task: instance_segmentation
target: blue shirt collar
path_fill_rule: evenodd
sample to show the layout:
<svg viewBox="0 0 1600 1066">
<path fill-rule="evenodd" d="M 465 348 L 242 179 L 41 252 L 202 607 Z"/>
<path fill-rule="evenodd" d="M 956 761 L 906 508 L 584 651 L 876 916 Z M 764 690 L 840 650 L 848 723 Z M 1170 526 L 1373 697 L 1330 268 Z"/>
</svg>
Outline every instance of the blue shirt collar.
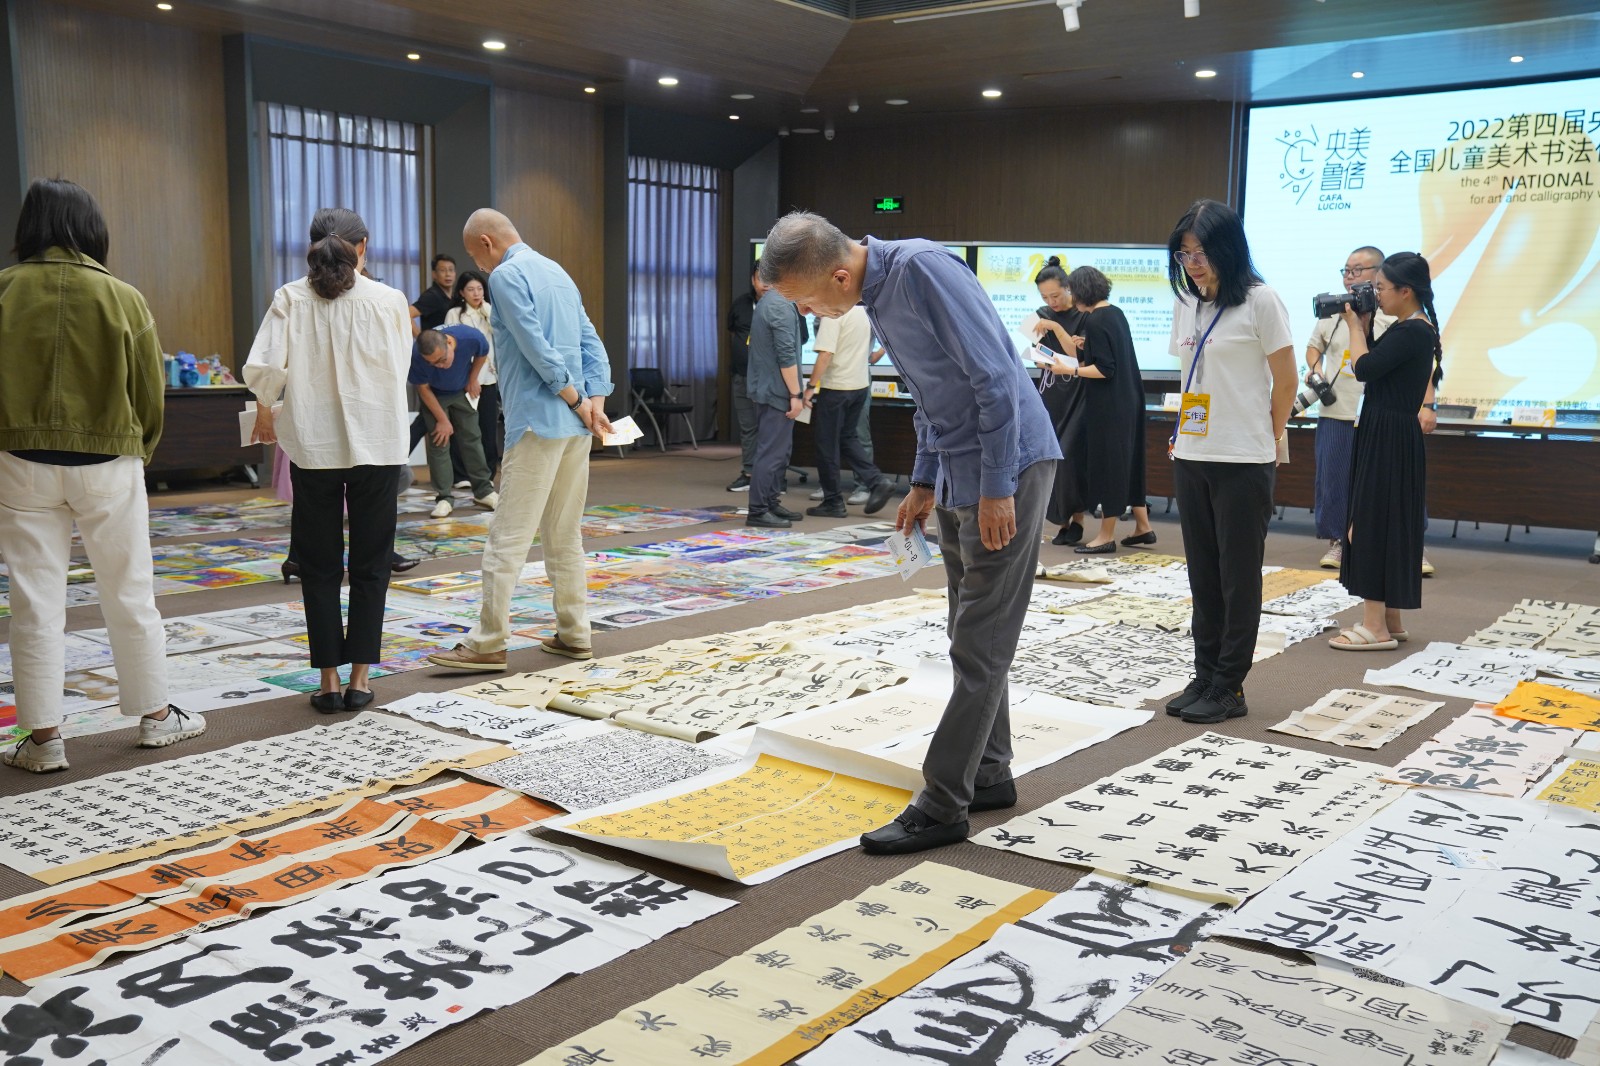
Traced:
<svg viewBox="0 0 1600 1066">
<path fill-rule="evenodd" d="M 875 300 L 878 291 L 882 285 L 885 273 L 884 262 L 884 248 L 882 242 L 868 236 L 861 239 L 867 248 L 867 263 L 862 283 L 861 300 L 863 304 L 871 305 Z"/>
<path fill-rule="evenodd" d="M 508 261 L 522 250 L 531 250 L 530 246 L 523 242 L 518 242 L 507 249 L 502 258 L 501 265 Z"/>
</svg>

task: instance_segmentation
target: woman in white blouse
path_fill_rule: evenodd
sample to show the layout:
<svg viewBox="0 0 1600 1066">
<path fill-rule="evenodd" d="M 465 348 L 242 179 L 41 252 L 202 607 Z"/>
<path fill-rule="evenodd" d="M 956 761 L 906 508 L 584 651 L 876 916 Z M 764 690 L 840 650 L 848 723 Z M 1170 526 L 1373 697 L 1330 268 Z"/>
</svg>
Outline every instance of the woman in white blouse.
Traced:
<svg viewBox="0 0 1600 1066">
<path fill-rule="evenodd" d="M 379 648 L 395 529 L 399 468 L 407 459 L 405 380 L 409 369 L 412 343 L 407 297 L 395 289 L 361 276 L 369 233 L 360 217 L 346 208 L 319 209 L 310 226 L 309 275 L 278 289 L 244 366 L 244 379 L 258 399 L 255 439 L 277 444 L 290 456 L 293 491 L 292 535 L 300 567 L 312 666 L 321 670 L 321 690 L 310 699 L 317 711 L 358 710 L 372 702 L 368 668 L 381 658 Z M 343 513 L 349 515 L 349 624 L 346 630 L 340 604 L 345 548 Z M 348 691 L 341 691 L 339 666 L 352 664 Z M 272 405 L 282 399 L 282 411 L 274 417 Z"/>
<path fill-rule="evenodd" d="M 468 380 L 467 392 L 476 403 L 484 455 L 491 476 L 498 472 L 503 452 L 503 433 L 500 427 L 500 404 L 495 366 L 493 330 L 490 323 L 491 307 L 488 298 L 487 277 L 478 271 L 470 270 L 459 274 L 455 290 L 456 304 L 446 314 L 445 325 L 466 325 L 476 329 L 487 339 L 489 351 L 480 373 Z"/>
</svg>

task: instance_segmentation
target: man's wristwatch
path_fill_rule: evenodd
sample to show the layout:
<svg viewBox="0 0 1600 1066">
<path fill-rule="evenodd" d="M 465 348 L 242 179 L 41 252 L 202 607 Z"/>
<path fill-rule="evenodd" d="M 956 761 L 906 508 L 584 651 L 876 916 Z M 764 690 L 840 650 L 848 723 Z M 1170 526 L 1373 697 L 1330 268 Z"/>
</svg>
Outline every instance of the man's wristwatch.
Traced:
<svg viewBox="0 0 1600 1066">
<path fill-rule="evenodd" d="M 1437 412 L 1438 406 L 1437 402 L 1429 402 L 1422 405 L 1423 409 L 1431 410 Z"/>
</svg>

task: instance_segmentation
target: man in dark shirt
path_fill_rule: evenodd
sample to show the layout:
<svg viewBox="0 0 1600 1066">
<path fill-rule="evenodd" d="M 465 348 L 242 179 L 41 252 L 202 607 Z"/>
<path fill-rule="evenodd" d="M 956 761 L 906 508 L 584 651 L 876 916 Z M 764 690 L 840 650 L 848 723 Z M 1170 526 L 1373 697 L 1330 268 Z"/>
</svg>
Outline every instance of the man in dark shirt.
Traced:
<svg viewBox="0 0 1600 1066">
<path fill-rule="evenodd" d="M 456 263 L 451 256 L 441 253 L 434 256 L 431 263 L 432 283 L 415 301 L 409 310 L 412 318 L 414 336 L 424 330 L 435 329 L 444 324 L 445 318 L 453 303 L 453 293 L 456 275 Z"/>
<path fill-rule="evenodd" d="M 751 292 L 736 297 L 729 312 L 727 327 L 731 337 L 731 388 L 732 405 L 741 446 L 741 473 L 726 489 L 731 492 L 746 491 L 749 486 L 749 477 L 755 458 L 757 434 L 757 413 L 747 394 L 748 343 L 757 302 L 766 290 L 759 280 L 759 260 L 751 276 Z"/>
<path fill-rule="evenodd" d="M 498 500 L 485 459 L 478 416 L 467 395 L 468 385 L 480 373 L 489 353 L 487 340 L 480 331 L 468 326 L 456 325 L 422 331 L 414 346 L 409 382 L 417 387 L 427 438 L 427 455 L 430 474 L 436 494 L 435 518 L 447 517 L 452 511 L 450 441 L 458 440 L 476 503 L 487 510 L 495 510 Z"/>
<path fill-rule="evenodd" d="M 803 409 L 798 373 L 800 320 L 795 305 L 768 287 L 756 306 L 749 342 L 746 390 L 757 417 L 756 450 L 751 469 L 747 525 L 770 528 L 785 528 L 803 516 L 781 504 L 785 471 L 791 455 L 794 420 Z"/>
</svg>

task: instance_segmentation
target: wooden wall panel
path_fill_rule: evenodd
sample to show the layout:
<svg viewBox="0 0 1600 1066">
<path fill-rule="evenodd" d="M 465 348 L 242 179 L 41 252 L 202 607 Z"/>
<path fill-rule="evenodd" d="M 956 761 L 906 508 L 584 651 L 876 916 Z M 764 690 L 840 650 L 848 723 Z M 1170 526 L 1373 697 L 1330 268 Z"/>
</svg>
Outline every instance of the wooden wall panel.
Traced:
<svg viewBox="0 0 1600 1066">
<path fill-rule="evenodd" d="M 28 177 L 66 177 L 86 187 L 100 203 L 110 230 L 109 269 L 144 293 L 154 315 L 164 350 L 233 356 L 222 50 L 219 36 L 37 0 L 18 0 L 13 4 L 20 122 Z"/>
<path fill-rule="evenodd" d="M 591 103 L 564 101 L 516 90 L 497 88 L 493 92 L 494 138 L 494 206 L 509 216 L 529 245 L 562 265 L 578 285 L 589 317 L 599 331 L 604 329 L 604 286 L 603 111 Z M 626 203 L 613 206 L 625 212 Z"/>
<path fill-rule="evenodd" d="M 1206 103 L 1116 107 L 980 116 L 951 116 L 891 127 L 842 131 L 830 142 L 817 135 L 791 135 L 784 140 L 781 176 L 781 209 L 810 209 L 826 216 L 850 234 L 951 240 L 1080 243 L 1162 243 L 1185 207 L 1198 197 L 1229 198 L 1233 116 L 1229 105 Z M 908 209 L 902 215 L 872 215 L 871 202 L 881 196 L 905 197 Z"/>
</svg>

